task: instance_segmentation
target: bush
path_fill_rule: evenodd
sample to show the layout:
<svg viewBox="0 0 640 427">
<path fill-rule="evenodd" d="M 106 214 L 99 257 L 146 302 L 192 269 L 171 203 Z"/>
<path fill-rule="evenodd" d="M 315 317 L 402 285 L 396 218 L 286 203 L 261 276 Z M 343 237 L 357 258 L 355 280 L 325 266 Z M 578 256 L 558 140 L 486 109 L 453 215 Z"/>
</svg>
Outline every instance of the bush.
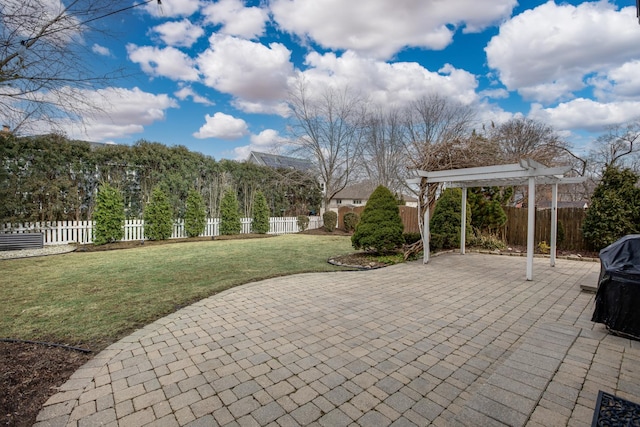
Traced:
<svg viewBox="0 0 640 427">
<path fill-rule="evenodd" d="M 227 190 L 224 194 L 220 206 L 221 217 L 220 224 L 220 235 L 229 235 L 240 234 L 242 227 L 238 201 L 234 192 Z"/>
<path fill-rule="evenodd" d="M 270 228 L 270 214 L 268 205 L 265 197 L 262 192 L 257 192 L 254 199 L 253 209 L 252 232 L 259 234 L 265 234 L 269 232 Z"/>
<path fill-rule="evenodd" d="M 298 215 L 297 220 L 298 226 L 300 231 L 304 231 L 308 228 L 310 220 L 308 216 L 304 215 Z"/>
<path fill-rule="evenodd" d="M 93 217 L 95 221 L 94 236 L 94 245 L 100 245 L 121 240 L 124 236 L 124 229 L 125 215 L 123 198 L 120 191 L 106 183 L 103 183 L 98 192 L 95 211 Z"/>
<path fill-rule="evenodd" d="M 476 247 L 488 250 L 504 250 L 507 246 L 498 236 L 491 233 L 484 233 L 479 230 L 474 228 L 474 232 L 468 241 L 469 246 Z"/>
<path fill-rule="evenodd" d="M 325 230 L 329 232 L 333 232 L 336 229 L 338 216 L 336 212 L 332 211 L 326 211 L 323 215 L 323 221 Z"/>
<path fill-rule="evenodd" d="M 189 194 L 186 200 L 185 217 L 185 231 L 188 237 L 197 237 L 204 232 L 206 224 L 206 209 L 202 195 L 193 189 Z"/>
<path fill-rule="evenodd" d="M 591 204 L 587 210 L 582 228 L 583 236 L 594 249 L 599 250 L 605 247 L 626 235 L 640 232 L 640 190 L 635 186 L 639 176 L 630 170 L 621 170 L 610 166 L 605 169 L 602 180 L 596 187 L 591 199 Z"/>
<path fill-rule="evenodd" d="M 354 231 L 360 219 L 359 215 L 357 213 L 353 212 L 349 212 L 345 213 L 344 218 L 343 217 L 345 231 L 349 232 Z"/>
<path fill-rule="evenodd" d="M 386 253 L 394 250 L 403 244 L 403 232 L 404 226 L 401 219 L 396 199 L 390 191 L 384 186 L 379 186 L 372 194 L 368 200 L 359 222 L 351 239 L 353 247 L 357 249 L 371 250 L 380 253 Z"/>
<path fill-rule="evenodd" d="M 462 191 L 458 188 L 449 188 L 444 190 L 438 200 L 432 217 L 430 221 L 430 230 L 431 234 L 430 245 L 431 249 L 436 250 L 459 247 L 460 245 L 461 211 Z M 467 204 L 467 215 L 466 222 L 467 238 L 469 237 L 471 228 L 471 210 Z"/>
<path fill-rule="evenodd" d="M 152 193 L 152 196 L 144 211 L 144 235 L 150 240 L 165 240 L 171 237 L 173 229 L 173 221 L 172 214 L 173 210 L 165 193 L 159 188 L 155 188 Z"/>
<path fill-rule="evenodd" d="M 410 245 L 417 242 L 421 240 L 422 236 L 419 232 L 409 232 L 403 234 L 403 239 L 405 244 Z"/>
</svg>

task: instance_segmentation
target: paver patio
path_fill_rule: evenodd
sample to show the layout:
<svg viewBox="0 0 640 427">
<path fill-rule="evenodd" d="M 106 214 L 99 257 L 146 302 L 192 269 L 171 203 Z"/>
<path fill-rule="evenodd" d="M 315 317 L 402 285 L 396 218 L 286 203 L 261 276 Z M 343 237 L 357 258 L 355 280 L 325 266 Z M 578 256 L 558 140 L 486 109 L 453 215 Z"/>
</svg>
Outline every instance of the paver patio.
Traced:
<svg viewBox="0 0 640 427">
<path fill-rule="evenodd" d="M 462 256 L 450 254 L 433 258 L 427 266 L 419 261 L 372 271 L 307 274 L 270 279 L 232 289 L 201 301 L 157 321 L 110 346 L 76 372 L 45 405 L 38 417 L 37 426 L 128 426 L 305 425 L 336 426 L 505 426 L 582 426 L 591 424 L 598 389 L 640 403 L 640 343 L 607 334 L 603 326 L 590 321 L 594 306 L 592 294 L 580 292 L 580 284 L 596 284 L 600 267 L 598 263 L 560 260 L 552 268 L 545 259 L 535 259 L 534 281 L 525 281 L 525 258 L 472 254 Z"/>
</svg>

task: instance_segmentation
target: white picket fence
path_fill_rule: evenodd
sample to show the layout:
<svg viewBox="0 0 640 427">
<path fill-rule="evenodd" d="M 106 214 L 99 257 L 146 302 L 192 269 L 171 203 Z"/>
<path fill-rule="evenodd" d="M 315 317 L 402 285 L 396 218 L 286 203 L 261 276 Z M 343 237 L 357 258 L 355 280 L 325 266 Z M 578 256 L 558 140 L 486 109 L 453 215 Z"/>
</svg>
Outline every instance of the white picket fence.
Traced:
<svg viewBox="0 0 640 427">
<path fill-rule="evenodd" d="M 18 224 L 0 224 L 0 233 L 22 233 L 43 232 L 45 245 L 77 243 L 82 244 L 93 243 L 94 221 L 58 221 L 56 222 L 41 222 Z M 270 222 L 270 229 L 268 233 L 274 235 L 295 233 L 299 232 L 297 217 L 271 217 Z M 123 241 L 144 240 L 144 220 L 134 219 L 125 221 Z M 200 236 L 219 236 L 220 218 L 209 218 L 206 223 L 205 230 Z M 184 226 L 184 220 L 177 220 L 173 226 L 172 239 L 187 237 Z M 321 216 L 310 216 L 309 229 L 321 228 L 323 224 Z M 241 218 L 242 227 L 241 234 L 251 233 L 252 218 Z"/>
</svg>

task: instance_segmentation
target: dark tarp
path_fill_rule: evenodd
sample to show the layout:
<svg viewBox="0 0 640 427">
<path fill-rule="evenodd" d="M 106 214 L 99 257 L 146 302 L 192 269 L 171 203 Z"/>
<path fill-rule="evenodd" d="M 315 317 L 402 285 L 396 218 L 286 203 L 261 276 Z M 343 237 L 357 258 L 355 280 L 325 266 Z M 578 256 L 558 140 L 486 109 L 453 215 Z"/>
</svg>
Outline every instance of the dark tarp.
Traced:
<svg viewBox="0 0 640 427">
<path fill-rule="evenodd" d="M 597 292 L 595 299 L 596 303 L 592 321 L 605 324 L 610 331 L 625 336 L 636 339 L 640 339 L 640 233 L 623 237 L 600 251 L 601 268 Z"/>
</svg>

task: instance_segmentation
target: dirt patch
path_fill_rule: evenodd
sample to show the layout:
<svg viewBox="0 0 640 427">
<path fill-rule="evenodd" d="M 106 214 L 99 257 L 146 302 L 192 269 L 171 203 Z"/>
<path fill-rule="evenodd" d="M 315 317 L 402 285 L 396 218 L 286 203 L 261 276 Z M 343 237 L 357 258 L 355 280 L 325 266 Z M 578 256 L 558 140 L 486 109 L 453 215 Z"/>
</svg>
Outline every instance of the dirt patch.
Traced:
<svg viewBox="0 0 640 427">
<path fill-rule="evenodd" d="M 0 426 L 30 426 L 34 424 L 38 412 L 49 397 L 55 393 L 71 374 L 92 357 L 92 355 L 70 350 L 36 344 L 0 342 L 0 408 Z"/>
<path fill-rule="evenodd" d="M 390 262 L 388 263 L 382 262 L 377 259 L 373 255 L 365 253 L 354 253 L 341 256 L 332 257 L 329 261 L 331 264 L 348 267 L 352 267 L 362 269 L 374 269 L 388 266 L 394 264 Z"/>
</svg>

